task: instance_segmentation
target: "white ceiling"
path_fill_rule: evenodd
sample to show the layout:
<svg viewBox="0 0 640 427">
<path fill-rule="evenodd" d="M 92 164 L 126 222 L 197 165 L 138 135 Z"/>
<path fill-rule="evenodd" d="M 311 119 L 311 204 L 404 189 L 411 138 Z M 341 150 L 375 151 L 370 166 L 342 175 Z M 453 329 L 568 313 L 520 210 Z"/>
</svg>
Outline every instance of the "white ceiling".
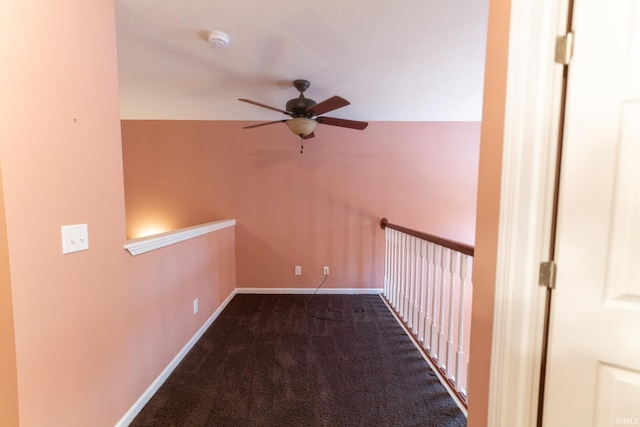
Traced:
<svg viewBox="0 0 640 427">
<path fill-rule="evenodd" d="M 121 118 L 126 119 L 224 120 L 277 120 L 284 117 L 277 112 L 240 102 L 236 98 L 247 98 L 283 109 L 287 100 L 298 95 L 291 82 L 300 78 L 310 80 L 312 84 L 304 95 L 319 102 L 335 94 L 348 99 L 352 105 L 331 112 L 328 116 L 368 121 L 478 121 L 481 115 L 488 0 L 115 0 Z M 208 30 L 221 29 L 231 35 L 228 48 L 216 48 L 207 42 Z"/>
</svg>

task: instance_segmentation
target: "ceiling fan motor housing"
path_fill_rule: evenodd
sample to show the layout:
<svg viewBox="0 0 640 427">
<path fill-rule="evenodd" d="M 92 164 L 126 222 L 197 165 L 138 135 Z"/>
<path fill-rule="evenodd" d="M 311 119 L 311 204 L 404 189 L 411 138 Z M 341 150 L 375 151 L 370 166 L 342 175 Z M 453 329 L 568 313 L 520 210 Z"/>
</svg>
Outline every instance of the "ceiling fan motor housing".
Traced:
<svg viewBox="0 0 640 427">
<path fill-rule="evenodd" d="M 298 79 L 293 82 L 294 87 L 300 92 L 299 98 L 294 98 L 288 101 L 285 108 L 287 111 L 292 113 L 292 117 L 305 117 L 310 118 L 314 115 L 306 111 L 309 108 L 317 104 L 314 100 L 304 97 L 304 92 L 309 88 L 310 84 L 309 80 L 303 79 Z"/>
<path fill-rule="evenodd" d="M 311 117 L 314 115 L 306 111 L 309 108 L 317 104 L 315 101 L 309 98 L 305 98 L 301 93 L 300 97 L 291 99 L 287 102 L 285 107 L 286 111 L 291 112 L 293 117 Z"/>
</svg>

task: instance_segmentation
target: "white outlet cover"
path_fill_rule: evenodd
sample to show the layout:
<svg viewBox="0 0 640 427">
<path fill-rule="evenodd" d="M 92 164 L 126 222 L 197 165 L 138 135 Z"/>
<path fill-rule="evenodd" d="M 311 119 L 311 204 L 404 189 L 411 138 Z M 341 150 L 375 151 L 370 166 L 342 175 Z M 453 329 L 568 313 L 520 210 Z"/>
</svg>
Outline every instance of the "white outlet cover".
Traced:
<svg viewBox="0 0 640 427">
<path fill-rule="evenodd" d="M 294 273 L 296 275 L 301 275 L 301 266 L 295 266 Z"/>
<path fill-rule="evenodd" d="M 199 310 L 199 303 L 197 298 L 193 300 L 193 313 L 196 314 Z"/>
<path fill-rule="evenodd" d="M 88 250 L 89 246 L 88 235 L 88 228 L 87 224 L 78 224 L 74 225 L 61 226 L 62 242 L 62 250 L 63 254 L 81 251 Z"/>
</svg>

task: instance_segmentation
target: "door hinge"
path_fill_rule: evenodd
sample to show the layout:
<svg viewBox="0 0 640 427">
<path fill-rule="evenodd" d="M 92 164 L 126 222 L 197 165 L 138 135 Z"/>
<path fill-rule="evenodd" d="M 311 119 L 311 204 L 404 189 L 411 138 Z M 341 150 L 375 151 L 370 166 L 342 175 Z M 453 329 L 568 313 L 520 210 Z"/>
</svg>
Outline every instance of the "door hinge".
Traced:
<svg viewBox="0 0 640 427">
<path fill-rule="evenodd" d="M 554 261 L 548 261 L 540 263 L 539 276 L 539 286 L 545 287 L 549 289 L 555 289 L 556 269 L 556 265 Z"/>
<path fill-rule="evenodd" d="M 574 32 L 568 32 L 567 34 L 557 37 L 556 39 L 555 62 L 559 64 L 565 65 L 569 65 L 572 58 L 573 53 L 574 39 Z"/>
</svg>

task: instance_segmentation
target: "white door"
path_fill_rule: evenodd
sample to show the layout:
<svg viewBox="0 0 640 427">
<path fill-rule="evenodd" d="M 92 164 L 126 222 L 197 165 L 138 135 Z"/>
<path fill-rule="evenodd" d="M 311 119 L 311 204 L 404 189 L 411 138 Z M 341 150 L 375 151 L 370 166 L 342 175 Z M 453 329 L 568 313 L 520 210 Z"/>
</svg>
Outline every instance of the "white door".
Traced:
<svg viewBox="0 0 640 427">
<path fill-rule="evenodd" d="M 544 412 L 544 427 L 640 425 L 640 0 L 575 0 L 572 26 L 575 34 L 574 56 L 569 67 L 563 156 L 560 184 L 558 225 L 556 241 L 557 287 L 553 292 Z"/>
</svg>

